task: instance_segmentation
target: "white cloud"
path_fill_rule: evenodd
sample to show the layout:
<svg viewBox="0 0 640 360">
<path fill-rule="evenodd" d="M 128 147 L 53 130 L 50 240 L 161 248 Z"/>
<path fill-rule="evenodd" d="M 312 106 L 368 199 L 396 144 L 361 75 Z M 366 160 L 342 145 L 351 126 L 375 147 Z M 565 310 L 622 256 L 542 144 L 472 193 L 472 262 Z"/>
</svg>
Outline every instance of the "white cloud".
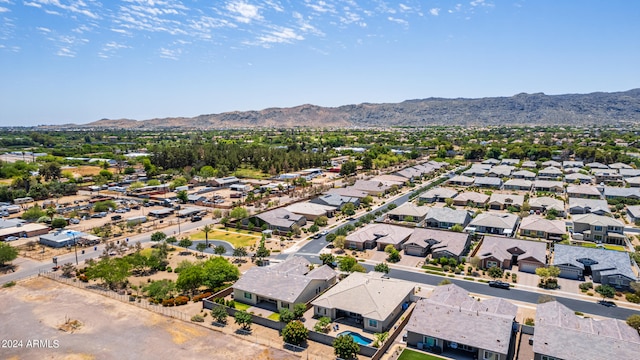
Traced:
<svg viewBox="0 0 640 360">
<path fill-rule="evenodd" d="M 388 20 L 402 25 L 407 26 L 409 25 L 408 21 L 405 21 L 407 20 L 392 17 L 388 17 Z"/>
<path fill-rule="evenodd" d="M 315 3 L 310 0 L 305 0 L 305 5 L 315 11 L 321 13 L 334 13 L 336 12 L 335 7 L 331 4 L 329 4 L 324 1 L 319 1 L 315 2 Z"/>
<path fill-rule="evenodd" d="M 42 7 L 42 5 L 34 2 L 26 2 L 26 1 L 22 3 L 26 6 L 40 8 Z"/>
<path fill-rule="evenodd" d="M 269 46 L 269 44 L 278 43 L 291 43 L 294 41 L 300 41 L 305 39 L 302 35 L 296 33 L 293 29 L 289 28 L 281 27 L 275 27 L 273 30 L 257 38 L 259 44 L 261 44 L 265 46 Z"/>
<path fill-rule="evenodd" d="M 255 20 L 260 20 L 263 18 L 259 13 L 259 7 L 250 4 L 243 1 L 233 1 L 226 4 L 226 9 L 231 12 L 233 17 L 238 21 L 242 23 L 249 23 Z"/>
<path fill-rule="evenodd" d="M 180 49 L 169 49 L 162 47 L 159 51 L 161 59 L 162 58 L 173 60 L 179 60 L 179 59 L 182 54 L 182 50 Z"/>
<path fill-rule="evenodd" d="M 70 49 L 65 47 L 61 47 L 56 53 L 57 56 L 65 57 L 69 57 L 74 58 L 76 55 L 77 54 Z"/>
<path fill-rule="evenodd" d="M 401 11 L 408 11 L 412 9 L 411 7 L 401 3 L 399 5 Z"/>
<path fill-rule="evenodd" d="M 43 32 L 50 33 L 51 31 L 51 29 L 44 27 L 36 27 L 36 29 Z"/>
<path fill-rule="evenodd" d="M 88 5 L 82 0 L 70 0 L 68 4 L 64 4 L 59 1 L 61 0 L 36 0 L 35 2 L 41 5 L 49 6 L 54 7 L 74 13 L 80 14 L 84 15 L 93 19 L 97 19 L 100 17 L 98 15 L 88 9 Z M 55 14 L 60 14 L 56 12 L 49 10 L 44 10 L 48 13 Z"/>
<path fill-rule="evenodd" d="M 433 8 L 429 10 L 429 13 L 434 16 L 438 16 L 441 9 L 439 8 Z"/>
<path fill-rule="evenodd" d="M 9 9 L 4 7 L 0 7 L 0 13 L 8 12 L 12 11 Z"/>
</svg>

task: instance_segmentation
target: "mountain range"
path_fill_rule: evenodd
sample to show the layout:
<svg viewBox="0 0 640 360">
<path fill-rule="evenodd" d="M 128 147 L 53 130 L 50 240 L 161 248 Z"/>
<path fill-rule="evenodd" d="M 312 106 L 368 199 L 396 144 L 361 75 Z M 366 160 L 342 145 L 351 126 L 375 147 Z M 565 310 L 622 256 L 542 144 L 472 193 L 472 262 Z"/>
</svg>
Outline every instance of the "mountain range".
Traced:
<svg viewBox="0 0 640 360">
<path fill-rule="evenodd" d="M 256 111 L 238 111 L 205 115 L 190 118 L 182 117 L 141 120 L 120 119 L 116 120 L 105 119 L 81 125 L 70 124 L 57 126 L 41 126 L 50 128 L 157 130 L 166 129 L 220 129 L 243 128 L 285 128 L 298 127 L 321 128 L 371 127 L 453 125 L 468 126 L 525 125 L 610 125 L 633 124 L 640 122 L 640 88 L 622 92 L 599 92 L 587 94 L 546 95 L 542 93 L 527 94 L 523 93 L 508 97 L 492 97 L 472 99 L 464 98 L 449 99 L 443 98 L 432 98 L 411 100 L 395 103 L 345 105 L 337 107 L 322 107 L 308 104 L 287 108 L 272 108 Z"/>
</svg>

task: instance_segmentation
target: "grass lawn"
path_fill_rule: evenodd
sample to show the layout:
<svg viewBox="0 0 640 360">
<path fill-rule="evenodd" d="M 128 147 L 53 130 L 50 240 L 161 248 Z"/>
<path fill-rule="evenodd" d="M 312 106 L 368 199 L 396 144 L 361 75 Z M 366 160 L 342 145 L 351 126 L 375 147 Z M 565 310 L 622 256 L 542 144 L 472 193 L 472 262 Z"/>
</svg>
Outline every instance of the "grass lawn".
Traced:
<svg viewBox="0 0 640 360">
<path fill-rule="evenodd" d="M 251 307 L 252 306 L 247 304 L 236 302 L 234 303 L 234 307 L 236 310 L 245 311 Z"/>
<path fill-rule="evenodd" d="M 269 316 L 268 315 L 268 319 L 270 319 L 276 321 L 280 321 L 280 317 L 279 313 L 274 313 Z"/>
<path fill-rule="evenodd" d="M 607 244 L 603 244 L 603 247 L 608 250 L 611 250 L 625 252 L 626 250 L 623 246 Z M 581 246 L 591 248 L 595 248 L 598 246 L 594 243 L 582 243 Z"/>
<path fill-rule="evenodd" d="M 270 175 L 266 174 L 265 175 L 262 171 L 250 168 L 239 168 L 232 174 L 235 176 L 239 178 L 245 178 L 262 179 L 266 179 L 270 177 Z"/>
<path fill-rule="evenodd" d="M 140 251 L 140 254 L 148 258 L 149 257 L 152 255 L 153 251 L 153 249 L 151 248 L 145 248 Z"/>
<path fill-rule="evenodd" d="M 398 360 L 442 360 L 443 358 L 428 354 L 422 353 L 408 349 L 404 349 Z"/>
<path fill-rule="evenodd" d="M 254 233 L 248 234 L 239 233 L 235 231 L 231 231 L 219 230 L 216 229 L 208 234 L 209 240 L 217 240 L 226 241 L 230 243 L 235 247 L 248 247 L 256 244 L 260 240 L 261 236 L 259 235 L 254 235 Z M 190 240 L 205 240 L 205 233 L 201 231 L 190 236 Z"/>
</svg>

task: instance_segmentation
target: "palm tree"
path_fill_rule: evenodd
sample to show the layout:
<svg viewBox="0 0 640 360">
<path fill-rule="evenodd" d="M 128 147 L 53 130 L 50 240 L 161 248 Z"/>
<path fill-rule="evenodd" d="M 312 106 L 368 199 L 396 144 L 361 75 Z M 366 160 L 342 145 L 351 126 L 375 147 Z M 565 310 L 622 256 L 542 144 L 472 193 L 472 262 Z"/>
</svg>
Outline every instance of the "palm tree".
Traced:
<svg viewBox="0 0 640 360">
<path fill-rule="evenodd" d="M 203 232 L 205 233 L 205 244 L 207 248 L 209 247 L 208 240 L 208 233 L 209 233 L 213 230 L 209 225 L 205 225 L 203 228 Z"/>
<path fill-rule="evenodd" d="M 47 215 L 50 219 L 52 222 L 54 216 L 56 212 L 56 210 L 53 206 L 49 206 L 45 211 Z"/>
</svg>

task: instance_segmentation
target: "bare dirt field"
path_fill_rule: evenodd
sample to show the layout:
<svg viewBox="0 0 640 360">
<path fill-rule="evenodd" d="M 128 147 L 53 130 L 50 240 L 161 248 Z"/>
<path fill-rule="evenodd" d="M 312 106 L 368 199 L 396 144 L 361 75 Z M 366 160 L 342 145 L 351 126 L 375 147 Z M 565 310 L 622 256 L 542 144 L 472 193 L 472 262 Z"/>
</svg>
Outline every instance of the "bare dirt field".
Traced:
<svg viewBox="0 0 640 360">
<path fill-rule="evenodd" d="M 4 359 L 179 359 L 297 359 L 298 357 L 284 351 L 270 348 L 202 327 L 170 318 L 93 293 L 42 278 L 36 278 L 16 284 L 13 288 L 0 289 L 0 302 L 4 305 L 0 311 L 3 325 L 0 329 L 0 340 L 3 346 L 0 357 Z"/>
</svg>

